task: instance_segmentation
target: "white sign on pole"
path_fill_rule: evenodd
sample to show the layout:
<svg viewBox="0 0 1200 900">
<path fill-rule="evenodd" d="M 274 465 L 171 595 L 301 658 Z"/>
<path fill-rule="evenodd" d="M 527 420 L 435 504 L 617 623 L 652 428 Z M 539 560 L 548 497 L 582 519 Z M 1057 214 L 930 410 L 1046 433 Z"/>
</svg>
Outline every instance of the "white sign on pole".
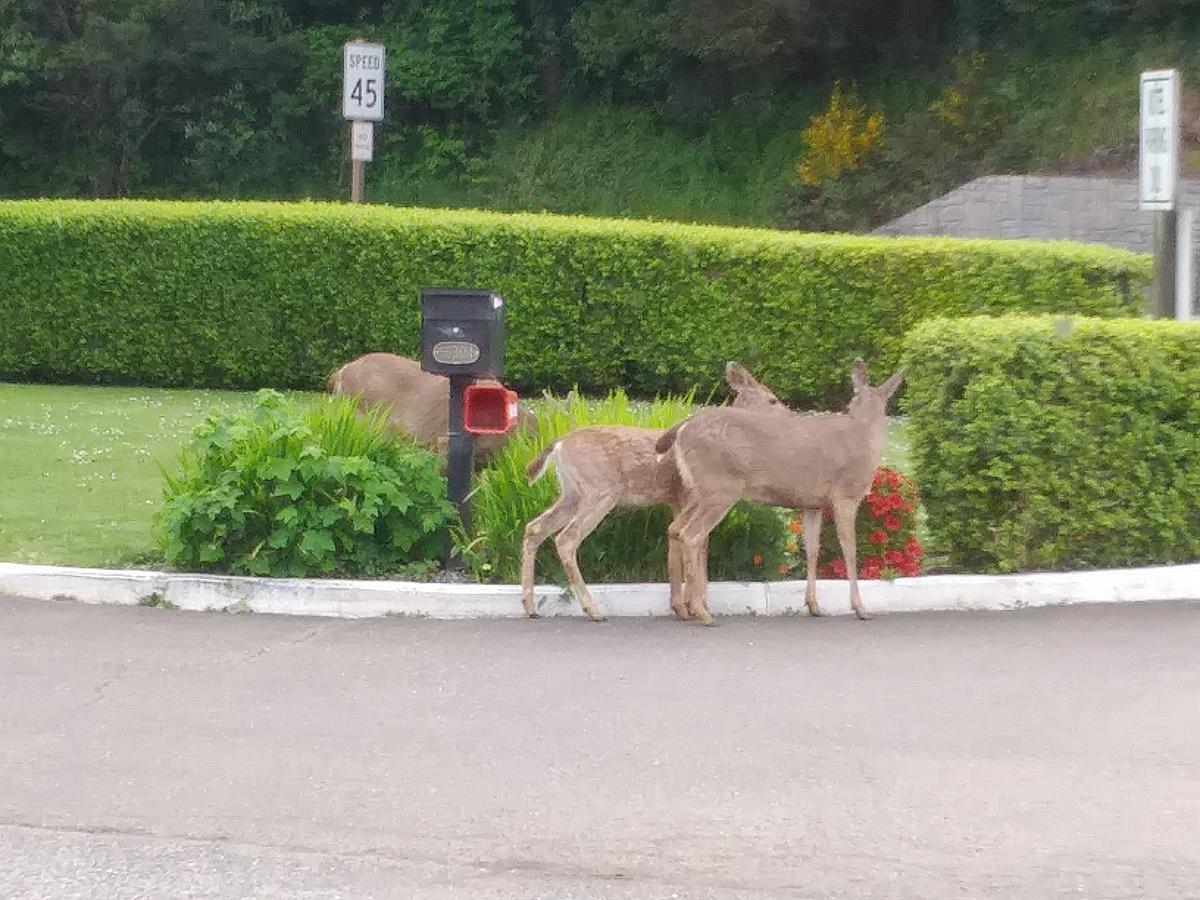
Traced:
<svg viewBox="0 0 1200 900">
<path fill-rule="evenodd" d="M 384 112 L 384 93 L 385 51 L 382 45 L 363 42 L 351 41 L 344 44 L 343 63 L 343 117 L 351 120 L 382 121 Z"/>
<path fill-rule="evenodd" d="M 1139 170 L 1139 206 L 1145 210 L 1173 210 L 1175 205 L 1178 164 L 1179 130 L 1179 81 L 1177 69 L 1144 71 L 1141 75 L 1140 87 Z"/>
<path fill-rule="evenodd" d="M 373 136 L 374 124 L 369 121 L 353 121 L 351 131 L 351 160 L 356 161 L 373 161 Z"/>
</svg>

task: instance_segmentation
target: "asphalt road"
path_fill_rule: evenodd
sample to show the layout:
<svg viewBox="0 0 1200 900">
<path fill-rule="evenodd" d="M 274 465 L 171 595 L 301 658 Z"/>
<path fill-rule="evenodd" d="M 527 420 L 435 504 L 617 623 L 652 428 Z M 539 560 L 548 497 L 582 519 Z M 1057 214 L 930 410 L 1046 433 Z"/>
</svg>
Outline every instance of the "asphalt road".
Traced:
<svg viewBox="0 0 1200 900">
<path fill-rule="evenodd" d="M 0 898 L 764 898 L 1200 898 L 1200 604 L 1079 607 L 1006 613 L 897 615 L 862 623 L 847 619 L 726 620 L 711 630 L 666 620 L 441 622 L 399 619 L 345 621 L 0 600 Z"/>
</svg>

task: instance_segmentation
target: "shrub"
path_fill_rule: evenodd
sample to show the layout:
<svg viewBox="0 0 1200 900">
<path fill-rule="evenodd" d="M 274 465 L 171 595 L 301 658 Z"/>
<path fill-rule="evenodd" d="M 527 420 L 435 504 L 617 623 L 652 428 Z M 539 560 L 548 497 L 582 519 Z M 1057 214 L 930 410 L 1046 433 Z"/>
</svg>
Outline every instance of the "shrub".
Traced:
<svg viewBox="0 0 1200 900">
<path fill-rule="evenodd" d="M 473 498 L 473 537 L 464 556 L 473 572 L 483 580 L 519 583 L 523 534 L 526 523 L 551 505 L 558 496 L 558 483 L 552 471 L 530 486 L 525 468 L 553 439 L 575 428 L 598 424 L 617 424 L 666 429 L 694 411 L 690 398 L 665 398 L 650 403 L 634 403 L 621 391 L 613 391 L 604 401 L 587 401 L 574 392 L 563 398 L 550 397 L 538 411 L 537 430 L 516 433 L 480 476 Z M 615 509 L 583 543 L 578 558 L 586 579 L 599 582 L 666 581 L 666 531 L 671 518 L 670 509 L 661 507 Z M 712 578 L 729 580 L 770 578 L 783 560 L 784 521 L 774 509 L 741 502 L 711 534 L 710 571 Z M 566 583 L 551 538 L 540 546 L 537 564 L 538 580 Z"/>
<path fill-rule="evenodd" d="M 727 359 L 747 361 L 787 402 L 831 406 L 845 399 L 845 372 L 857 354 L 890 369 L 899 357 L 901 337 L 911 325 L 928 317 L 1018 311 L 1072 312 L 1106 316 L 1135 310 L 1150 258 L 1113 249 L 1082 245 L 831 236 L 647 222 L 323 204 L 207 203 L 118 201 L 25 201 L 0 203 L 0 313 L 7 339 L 0 343 L 0 378 L 217 387 L 317 387 L 336 366 L 369 348 L 416 355 L 419 337 L 418 290 L 424 284 L 466 283 L 499 290 L 508 297 L 508 380 L 518 388 L 578 386 L 592 394 L 623 386 L 636 396 L 715 386 Z"/>
<path fill-rule="evenodd" d="M 913 479 L 890 467 L 881 467 L 875 475 L 871 488 L 859 510 L 856 522 L 856 552 L 860 579 L 891 579 L 901 575 L 912 576 L 921 573 L 923 549 L 916 535 L 918 494 Z M 830 509 L 823 509 L 817 575 L 822 578 L 846 579 L 847 568 L 837 537 Z M 790 523 L 791 538 L 787 543 L 788 561 L 782 570 L 794 577 L 804 578 L 806 573 L 806 558 L 803 540 L 802 514 L 795 512 Z"/>
<path fill-rule="evenodd" d="M 827 109 L 812 118 L 804 133 L 806 152 L 796 168 L 796 176 L 804 185 L 815 186 L 826 180 L 835 180 L 844 172 L 859 171 L 867 159 L 877 151 L 883 142 L 885 115 L 878 111 L 869 114 L 854 85 L 844 93 L 839 81 L 834 86 Z"/>
<path fill-rule="evenodd" d="M 303 413 L 275 391 L 262 391 L 249 412 L 212 414 L 197 430 L 192 445 L 181 453 L 178 474 L 165 473 L 164 504 L 157 517 L 159 543 L 169 565 L 191 570 L 297 577 L 321 575 L 376 576 L 431 567 L 443 547 L 442 530 L 454 517 L 436 455 L 387 435 L 382 414 L 357 415 L 349 398 L 323 398 Z"/>
<path fill-rule="evenodd" d="M 970 571 L 1010 571 L 1077 568 L 1175 562 L 1200 558 L 1200 328 L 1190 323 L 1033 317 L 979 318 L 925 322 L 907 336 L 905 355 L 909 370 L 906 399 L 915 473 L 925 502 L 932 539 L 954 568 Z"/>
</svg>

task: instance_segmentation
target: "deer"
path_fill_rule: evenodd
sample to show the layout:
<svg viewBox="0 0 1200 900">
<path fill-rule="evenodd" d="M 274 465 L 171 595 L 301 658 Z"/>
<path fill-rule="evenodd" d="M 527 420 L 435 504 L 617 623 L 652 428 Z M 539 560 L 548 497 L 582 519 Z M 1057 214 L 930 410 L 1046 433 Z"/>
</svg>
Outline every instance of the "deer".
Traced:
<svg viewBox="0 0 1200 900">
<path fill-rule="evenodd" d="M 404 432 L 418 442 L 445 456 L 447 451 L 449 378 L 424 371 L 417 360 L 389 353 L 373 352 L 359 357 L 343 365 L 329 376 L 326 387 L 329 393 L 354 397 L 361 410 L 379 403 L 387 408 L 388 423 L 393 432 Z M 509 438 L 509 434 L 482 434 L 475 437 L 476 458 L 480 461 L 499 450 Z M 519 410 L 517 428 L 525 427 L 532 421 L 532 414 L 522 406 Z M 485 384 L 495 382 L 480 380 Z"/>
<path fill-rule="evenodd" d="M 534 577 L 537 548 L 554 534 L 557 554 L 566 572 L 571 590 L 587 616 L 594 621 L 603 621 L 580 571 L 576 555 L 581 543 L 616 506 L 670 505 L 677 515 L 680 508 L 680 482 L 672 459 L 657 452 L 654 445 L 664 433 L 661 429 L 601 425 L 576 429 L 551 442 L 525 469 L 532 484 L 542 477 L 553 462 L 561 491 L 555 503 L 525 526 L 522 551 L 522 602 L 528 618 L 540 618 L 534 606 Z M 734 393 L 733 406 L 760 409 L 782 406 L 781 400 L 739 364 L 731 361 L 726 367 L 725 379 Z M 668 540 L 668 567 L 671 609 L 679 619 L 689 618 L 682 594 L 682 562 L 677 542 Z"/>
<path fill-rule="evenodd" d="M 707 607 L 707 542 L 709 534 L 740 498 L 802 511 L 807 570 L 805 601 L 810 616 L 822 616 L 816 597 L 816 567 L 823 507 L 831 507 L 848 574 L 852 609 L 860 620 L 870 619 L 860 597 L 857 577 L 855 520 L 858 508 L 869 490 L 885 448 L 888 423 L 885 406 L 904 379 L 905 369 L 899 370 L 880 385 L 872 387 L 865 362 L 860 357 L 853 362 L 851 378 L 854 393 L 845 413 L 803 415 L 784 409 L 719 408 L 700 411 L 664 433 L 656 443 L 657 452 L 671 455 L 680 483 L 681 506 L 669 528 L 668 540 L 678 543 L 682 564 L 684 601 L 690 618 L 708 626 L 714 623 Z"/>
</svg>

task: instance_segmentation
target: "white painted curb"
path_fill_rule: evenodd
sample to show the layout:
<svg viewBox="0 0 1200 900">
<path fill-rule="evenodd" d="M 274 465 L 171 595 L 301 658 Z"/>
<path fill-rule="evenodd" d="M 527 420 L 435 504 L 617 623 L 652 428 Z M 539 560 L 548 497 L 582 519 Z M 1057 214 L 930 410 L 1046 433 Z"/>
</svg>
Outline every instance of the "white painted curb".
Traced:
<svg viewBox="0 0 1200 900">
<path fill-rule="evenodd" d="M 450 619 L 473 618 L 513 618 L 523 616 L 519 586 L 338 580 L 274 579 L 140 571 L 73 568 L 0 563 L 0 593 L 41 600 L 67 599 L 85 603 L 132 605 L 149 602 L 153 594 L 181 609 L 201 611 L 220 610 L 355 618 L 391 615 Z M 863 601 L 870 612 L 885 613 L 946 610 L 1003 610 L 1083 603 L 1200 600 L 1200 564 L 1148 568 L 998 576 L 947 575 L 860 582 Z M 711 583 L 708 608 L 716 615 L 787 615 L 804 613 L 802 580 L 760 583 Z M 598 584 L 590 587 L 601 609 L 609 616 L 670 615 L 667 584 Z M 561 587 L 540 585 L 536 591 L 538 609 L 545 616 L 581 616 L 580 608 Z M 825 613 L 850 614 L 848 584 L 844 581 L 818 581 L 818 598 Z"/>
</svg>

